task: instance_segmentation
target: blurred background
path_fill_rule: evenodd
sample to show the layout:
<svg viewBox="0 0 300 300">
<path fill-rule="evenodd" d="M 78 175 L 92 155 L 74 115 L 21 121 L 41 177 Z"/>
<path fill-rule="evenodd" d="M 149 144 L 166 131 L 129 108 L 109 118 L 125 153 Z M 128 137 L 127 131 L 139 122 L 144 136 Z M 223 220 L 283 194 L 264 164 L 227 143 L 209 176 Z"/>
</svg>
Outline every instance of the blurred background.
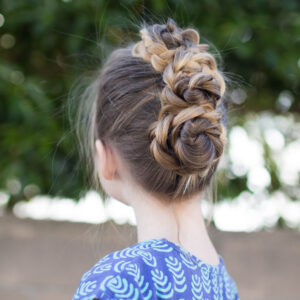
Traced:
<svg viewBox="0 0 300 300">
<path fill-rule="evenodd" d="M 142 21 L 161 23 L 172 17 L 180 27 L 192 27 L 200 31 L 200 42 L 209 44 L 225 74 L 232 81 L 228 87 L 230 99 L 228 145 L 218 172 L 218 195 L 212 211 L 207 199 L 203 199 L 203 212 L 206 218 L 213 217 L 209 230 L 217 250 L 224 258 L 228 271 L 237 283 L 241 299 L 300 299 L 300 100 L 300 2 L 296 0 L 277 1 L 193 0 L 148 1 L 132 0 L 117 1 L 91 0 L 0 0 L 0 222 L 0 299 L 71 299 L 82 275 L 104 255 L 136 242 L 136 224 L 132 209 L 113 199 L 103 201 L 100 195 L 86 185 L 83 166 L 80 162 L 74 129 L 70 126 L 67 103 L 71 91 L 75 89 L 78 79 L 96 70 L 111 50 L 138 39 L 138 27 Z"/>
</svg>

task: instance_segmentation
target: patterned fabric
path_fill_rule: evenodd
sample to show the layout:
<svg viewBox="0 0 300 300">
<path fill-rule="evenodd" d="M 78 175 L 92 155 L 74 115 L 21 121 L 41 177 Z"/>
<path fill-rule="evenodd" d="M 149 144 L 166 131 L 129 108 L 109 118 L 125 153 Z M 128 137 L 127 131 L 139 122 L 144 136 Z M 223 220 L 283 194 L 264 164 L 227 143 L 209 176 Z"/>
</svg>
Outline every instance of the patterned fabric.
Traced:
<svg viewBox="0 0 300 300">
<path fill-rule="evenodd" d="M 108 254 L 101 259 L 89 270 L 82 277 L 77 290 L 73 296 L 73 300 L 92 300 L 96 299 L 103 300 L 131 299 L 129 300 L 146 299 L 190 299 L 239 300 L 238 292 L 235 282 L 229 275 L 227 271 L 222 257 L 219 253 L 219 265 L 212 265 L 205 263 L 187 250 L 176 244 L 164 238 L 139 242 L 128 247 Z"/>
</svg>

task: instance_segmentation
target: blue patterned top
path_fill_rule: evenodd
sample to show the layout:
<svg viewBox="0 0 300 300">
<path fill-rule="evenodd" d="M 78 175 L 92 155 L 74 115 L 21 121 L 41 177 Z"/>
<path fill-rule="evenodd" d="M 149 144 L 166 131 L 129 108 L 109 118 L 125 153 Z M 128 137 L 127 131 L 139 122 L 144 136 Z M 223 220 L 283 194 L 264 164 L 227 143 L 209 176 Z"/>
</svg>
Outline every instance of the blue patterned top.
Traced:
<svg viewBox="0 0 300 300">
<path fill-rule="evenodd" d="M 192 300 L 198 299 L 239 300 L 236 284 L 227 271 L 222 257 L 219 253 L 219 265 L 212 265 L 205 263 L 187 250 L 165 238 L 160 238 L 139 242 L 124 249 L 109 253 L 101 259 L 89 270 L 83 274 L 77 290 L 73 296 L 73 300 L 108 300 L 131 299 L 129 300 L 146 299 L 179 299 L 183 300 L 187 299 Z"/>
</svg>

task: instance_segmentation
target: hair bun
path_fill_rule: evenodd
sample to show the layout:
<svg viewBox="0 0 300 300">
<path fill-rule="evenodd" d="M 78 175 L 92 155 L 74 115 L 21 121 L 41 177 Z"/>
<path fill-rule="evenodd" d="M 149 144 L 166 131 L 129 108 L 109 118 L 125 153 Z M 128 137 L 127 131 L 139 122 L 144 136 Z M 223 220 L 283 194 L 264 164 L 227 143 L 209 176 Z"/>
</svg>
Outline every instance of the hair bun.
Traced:
<svg viewBox="0 0 300 300">
<path fill-rule="evenodd" d="M 181 175 L 198 174 L 204 177 L 212 167 L 217 164 L 224 150 L 226 139 L 226 131 L 221 122 L 222 115 L 218 109 L 222 97 L 225 92 L 225 82 L 217 67 L 214 57 L 208 52 L 209 46 L 205 44 L 199 44 L 200 38 L 198 32 L 190 28 L 183 30 L 177 27 L 175 21 L 169 18 L 166 25 L 160 25 L 156 24 L 140 30 L 142 40 L 132 48 L 132 55 L 140 57 L 149 62 L 157 72 L 161 72 L 165 84 L 161 94 L 161 109 L 157 121 L 150 125 L 149 129 L 150 147 L 151 152 L 156 161 L 164 167 Z"/>
</svg>

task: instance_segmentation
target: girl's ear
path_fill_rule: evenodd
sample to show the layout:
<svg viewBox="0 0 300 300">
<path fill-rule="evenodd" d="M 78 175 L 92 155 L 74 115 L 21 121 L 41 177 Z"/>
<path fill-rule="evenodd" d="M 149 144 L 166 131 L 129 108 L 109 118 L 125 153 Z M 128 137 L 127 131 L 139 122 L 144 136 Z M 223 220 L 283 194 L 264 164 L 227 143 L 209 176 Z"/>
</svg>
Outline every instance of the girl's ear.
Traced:
<svg viewBox="0 0 300 300">
<path fill-rule="evenodd" d="M 116 171 L 117 167 L 116 164 L 116 160 L 114 156 L 114 152 L 112 150 L 109 145 L 104 145 L 102 141 L 98 139 L 97 139 L 95 143 L 98 157 L 99 155 L 100 170 L 101 174 L 104 178 L 108 180 L 112 180 L 115 176 Z"/>
</svg>

